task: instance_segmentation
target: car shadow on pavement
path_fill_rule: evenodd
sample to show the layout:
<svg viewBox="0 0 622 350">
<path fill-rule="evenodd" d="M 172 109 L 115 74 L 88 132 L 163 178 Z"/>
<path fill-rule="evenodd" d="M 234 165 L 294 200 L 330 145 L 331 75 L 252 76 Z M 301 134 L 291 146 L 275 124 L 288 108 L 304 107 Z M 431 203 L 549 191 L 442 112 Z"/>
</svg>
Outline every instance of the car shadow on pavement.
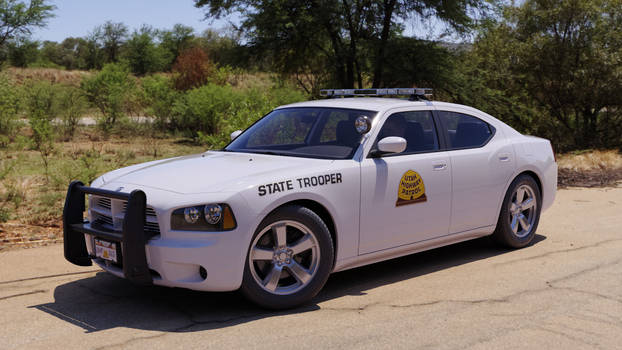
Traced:
<svg viewBox="0 0 622 350">
<path fill-rule="evenodd" d="M 105 272 L 99 272 L 95 276 L 74 281 L 56 287 L 54 291 L 54 302 L 30 306 L 82 328 L 89 333 L 119 327 L 147 330 L 173 332 L 190 332 L 222 328 L 275 316 L 311 312 L 321 309 L 317 303 L 349 295 L 360 296 L 365 295 L 367 290 L 414 278 L 448 268 L 488 258 L 509 252 L 494 245 L 489 238 L 477 239 L 333 274 L 320 294 L 308 305 L 291 310 L 275 312 L 262 309 L 249 302 L 238 292 L 217 293 L 192 291 L 183 289 L 159 287 L 140 287 Z M 532 244 L 537 244 L 547 238 L 537 234 Z"/>
</svg>

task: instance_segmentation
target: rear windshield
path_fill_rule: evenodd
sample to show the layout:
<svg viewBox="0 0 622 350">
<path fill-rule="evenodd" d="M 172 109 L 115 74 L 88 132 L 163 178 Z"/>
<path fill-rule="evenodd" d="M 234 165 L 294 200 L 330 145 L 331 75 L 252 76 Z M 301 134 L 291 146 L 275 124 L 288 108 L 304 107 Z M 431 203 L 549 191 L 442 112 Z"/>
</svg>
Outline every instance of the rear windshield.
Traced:
<svg viewBox="0 0 622 350">
<path fill-rule="evenodd" d="M 361 110 L 330 108 L 285 108 L 274 110 L 249 128 L 234 140 L 224 149 L 225 151 L 259 153 L 292 156 L 333 159 L 347 159 L 352 158 L 360 143 L 362 135 L 357 132 L 354 125 L 355 120 L 361 116 L 366 116 L 372 120 L 376 112 Z"/>
</svg>

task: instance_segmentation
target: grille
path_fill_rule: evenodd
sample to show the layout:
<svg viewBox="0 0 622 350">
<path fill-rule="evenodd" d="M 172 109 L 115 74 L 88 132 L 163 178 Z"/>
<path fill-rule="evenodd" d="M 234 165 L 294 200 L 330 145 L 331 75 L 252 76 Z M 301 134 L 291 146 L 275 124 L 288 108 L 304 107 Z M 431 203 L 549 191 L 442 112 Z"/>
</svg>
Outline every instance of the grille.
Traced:
<svg viewBox="0 0 622 350">
<path fill-rule="evenodd" d="M 112 229 L 114 225 L 113 226 L 113 222 L 112 217 L 104 215 L 97 213 L 96 212 L 93 216 L 94 223 L 98 225 L 104 226 L 109 229 Z"/>
<path fill-rule="evenodd" d="M 103 208 L 110 210 L 111 208 L 111 199 L 109 198 L 99 198 L 97 201 L 97 205 Z"/>
<path fill-rule="evenodd" d="M 151 216 L 156 217 L 156 214 L 154 209 L 148 206 L 147 205 L 146 212 L 146 216 Z M 125 213 L 127 208 L 127 202 L 123 202 L 123 213 Z"/>
<path fill-rule="evenodd" d="M 97 225 L 110 230 L 121 231 L 123 220 L 127 207 L 127 201 L 113 200 L 106 197 L 102 197 L 92 196 L 91 202 L 92 206 L 90 209 L 94 225 Z M 160 234 L 160 229 L 157 220 L 157 216 L 155 210 L 151 207 L 147 206 L 145 213 L 146 215 L 146 220 L 144 230 L 148 235 L 150 237 Z M 117 212 L 118 214 L 114 215 L 113 212 Z M 113 210 L 116 206 L 117 210 Z M 121 209 L 119 214 L 119 208 Z"/>
</svg>

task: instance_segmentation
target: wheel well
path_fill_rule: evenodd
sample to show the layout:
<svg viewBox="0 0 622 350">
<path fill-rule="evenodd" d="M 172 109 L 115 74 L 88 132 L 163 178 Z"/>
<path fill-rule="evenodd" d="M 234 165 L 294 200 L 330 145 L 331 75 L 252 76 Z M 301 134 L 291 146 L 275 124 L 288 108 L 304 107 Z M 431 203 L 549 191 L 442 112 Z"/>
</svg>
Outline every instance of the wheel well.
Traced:
<svg viewBox="0 0 622 350">
<path fill-rule="evenodd" d="M 522 175 L 527 175 L 533 178 L 537 185 L 541 196 L 543 195 L 542 183 L 537 174 L 532 171 L 525 171 L 516 176 L 518 177 Z"/>
<path fill-rule="evenodd" d="M 336 230 L 333 218 L 329 211 L 321 204 L 315 201 L 311 200 L 296 200 L 285 203 L 278 207 L 272 211 L 275 211 L 282 207 L 290 205 L 297 205 L 305 207 L 311 210 L 321 218 L 324 222 L 329 230 L 333 242 L 333 246 L 335 251 L 333 264 L 335 263 L 337 255 L 337 247 Z"/>
</svg>

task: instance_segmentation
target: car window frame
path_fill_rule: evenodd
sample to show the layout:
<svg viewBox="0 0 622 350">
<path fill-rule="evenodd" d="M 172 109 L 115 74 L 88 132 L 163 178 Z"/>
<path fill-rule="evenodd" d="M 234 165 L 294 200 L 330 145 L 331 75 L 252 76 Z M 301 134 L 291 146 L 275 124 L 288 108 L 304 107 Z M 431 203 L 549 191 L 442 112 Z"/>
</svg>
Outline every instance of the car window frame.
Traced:
<svg viewBox="0 0 622 350">
<path fill-rule="evenodd" d="M 445 139 L 441 136 L 438 128 L 440 120 L 438 120 L 434 106 L 425 105 L 423 109 L 421 105 L 416 108 L 399 108 L 395 110 L 387 111 L 388 115 L 381 121 L 381 124 L 376 126 L 376 132 L 374 136 L 374 140 L 371 145 L 370 149 L 368 150 L 365 158 L 369 158 L 371 159 L 413 155 L 444 152 L 446 147 Z M 438 145 L 438 148 L 434 150 L 417 151 L 394 153 L 377 156 L 373 154 L 376 149 L 377 151 L 377 145 L 380 140 L 379 137 L 382 128 L 389 118 L 396 114 L 403 113 L 407 113 L 410 112 L 430 112 Z"/>
<path fill-rule="evenodd" d="M 446 109 L 440 109 L 436 108 L 434 112 L 435 116 L 442 128 L 441 134 L 443 139 L 444 151 L 455 151 L 482 148 L 489 144 L 496 134 L 496 128 L 490 123 L 485 120 L 465 111 L 458 111 Z M 484 143 L 478 146 L 457 147 L 453 147 L 450 141 L 449 130 L 444 120 L 440 115 L 441 111 L 442 112 L 461 114 L 470 117 L 474 118 L 486 124 L 491 132 L 489 136 Z"/>
</svg>

